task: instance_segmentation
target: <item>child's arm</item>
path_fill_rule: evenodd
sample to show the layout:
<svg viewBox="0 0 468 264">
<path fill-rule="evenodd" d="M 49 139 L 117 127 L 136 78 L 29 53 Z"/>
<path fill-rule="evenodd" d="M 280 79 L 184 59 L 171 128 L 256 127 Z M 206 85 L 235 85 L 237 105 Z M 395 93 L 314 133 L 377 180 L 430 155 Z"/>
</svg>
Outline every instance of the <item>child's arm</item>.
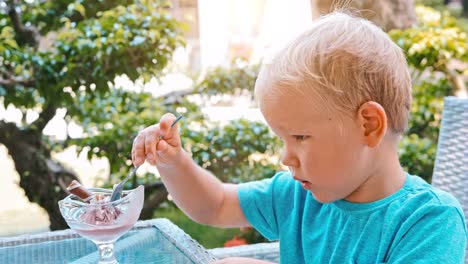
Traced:
<svg viewBox="0 0 468 264">
<path fill-rule="evenodd" d="M 197 222 L 210 225 L 224 227 L 233 227 L 248 226 L 249 224 L 242 211 L 239 202 L 237 194 L 237 186 L 232 184 L 224 184 L 218 179 L 210 173 L 196 164 L 185 151 L 181 151 L 177 166 L 172 168 L 158 167 L 160 174 L 165 185 L 178 207 L 182 209 L 187 215 Z"/>
<path fill-rule="evenodd" d="M 142 164 L 145 159 L 152 164 L 157 166 L 158 170 L 167 189 L 177 205 L 180 208 L 191 218 L 200 223 L 223 227 L 235 227 L 248 226 L 249 224 L 242 211 L 239 202 L 237 194 L 237 186 L 232 184 L 224 184 L 209 172 L 197 165 L 186 152 L 182 149 L 179 134 L 176 126 L 172 128 L 170 126 L 175 119 L 175 116 L 171 114 L 166 114 L 161 119 L 159 124 L 151 126 L 141 131 L 135 140 L 132 151 L 132 159 L 135 165 Z"/>
</svg>

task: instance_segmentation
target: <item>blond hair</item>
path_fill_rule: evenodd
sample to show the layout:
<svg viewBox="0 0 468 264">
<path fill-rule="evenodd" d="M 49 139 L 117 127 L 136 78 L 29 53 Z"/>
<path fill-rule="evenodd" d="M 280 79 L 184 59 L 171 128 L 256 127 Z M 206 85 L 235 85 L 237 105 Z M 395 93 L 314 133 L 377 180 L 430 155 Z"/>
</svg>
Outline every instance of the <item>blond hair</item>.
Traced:
<svg viewBox="0 0 468 264">
<path fill-rule="evenodd" d="M 302 94 L 307 93 L 322 100 L 324 106 L 329 106 L 329 111 L 337 110 L 342 113 L 350 116 L 354 115 L 361 105 L 368 101 L 374 101 L 382 105 L 387 115 L 388 126 L 391 131 L 402 134 L 406 129 L 411 101 L 411 80 L 405 58 L 400 48 L 379 28 L 367 20 L 349 15 L 342 12 L 334 12 L 320 18 L 314 22 L 311 29 L 303 33 L 282 50 L 269 62 L 263 65 L 255 90 L 257 98 L 262 99 L 267 87 L 284 91 L 294 89 Z"/>
</svg>

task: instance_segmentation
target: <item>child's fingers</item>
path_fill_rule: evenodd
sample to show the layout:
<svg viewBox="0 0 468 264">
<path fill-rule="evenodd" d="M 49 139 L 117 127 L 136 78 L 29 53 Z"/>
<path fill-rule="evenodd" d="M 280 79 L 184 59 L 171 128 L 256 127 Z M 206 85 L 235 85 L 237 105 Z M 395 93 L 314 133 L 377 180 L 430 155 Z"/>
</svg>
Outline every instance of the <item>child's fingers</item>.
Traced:
<svg viewBox="0 0 468 264">
<path fill-rule="evenodd" d="M 169 145 L 168 144 L 165 140 L 160 140 L 157 145 L 156 151 L 161 154 L 165 154 L 168 149 Z"/>
<path fill-rule="evenodd" d="M 132 150 L 132 161 L 135 166 L 141 165 L 144 161 L 145 157 L 145 152 L 144 135 L 143 137 L 142 133 L 139 133 L 137 137 L 135 139 L 133 143 Z"/>
<path fill-rule="evenodd" d="M 163 115 L 160 121 L 160 131 L 161 135 L 165 140 L 169 140 L 175 136 L 173 135 L 177 135 L 177 127 L 171 128 L 172 123 L 176 120 L 176 116 L 174 114 L 170 113 L 167 113 Z"/>
<path fill-rule="evenodd" d="M 158 144 L 159 138 L 159 125 L 155 125 L 148 127 L 145 132 L 145 143 L 144 141 L 145 147 L 145 156 L 148 161 L 153 165 L 156 161 L 156 145 Z"/>
<path fill-rule="evenodd" d="M 156 163 L 157 155 L 165 152 L 169 146 L 176 146 L 180 145 L 180 140 L 178 135 L 177 126 L 171 127 L 172 124 L 176 119 L 175 115 L 169 113 L 162 116 L 160 123 L 146 128 L 138 134 L 133 143 L 131 155 L 133 164 L 137 166 L 142 164 L 146 160 L 154 165 Z M 164 141 L 164 144 L 160 143 Z"/>
</svg>

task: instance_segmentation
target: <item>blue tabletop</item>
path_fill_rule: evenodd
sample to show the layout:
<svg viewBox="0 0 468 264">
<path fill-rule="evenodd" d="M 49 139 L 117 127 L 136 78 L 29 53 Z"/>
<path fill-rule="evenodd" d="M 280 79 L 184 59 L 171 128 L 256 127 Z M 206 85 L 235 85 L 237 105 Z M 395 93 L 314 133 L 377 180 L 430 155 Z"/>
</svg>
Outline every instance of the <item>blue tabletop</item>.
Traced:
<svg viewBox="0 0 468 264">
<path fill-rule="evenodd" d="M 150 225 L 136 229 L 132 229 L 115 243 L 115 255 L 119 263 L 209 263 L 213 258 L 206 251 L 206 250 L 184 233 L 180 235 L 180 229 L 166 223 L 156 221 L 154 225 Z M 65 263 L 97 263 L 98 259 L 98 253 L 96 245 L 92 241 L 76 236 L 62 239 L 50 241 L 41 241 L 37 243 L 22 243 L 18 245 L 13 245 L 0 247 L 0 263 Z"/>
</svg>

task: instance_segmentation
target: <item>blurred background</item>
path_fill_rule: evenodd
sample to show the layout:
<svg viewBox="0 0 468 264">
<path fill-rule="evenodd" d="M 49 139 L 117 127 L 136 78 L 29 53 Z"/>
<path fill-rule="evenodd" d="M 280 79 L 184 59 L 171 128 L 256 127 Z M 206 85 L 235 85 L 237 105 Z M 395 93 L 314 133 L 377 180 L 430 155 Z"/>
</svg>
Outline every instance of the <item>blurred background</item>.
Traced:
<svg viewBox="0 0 468 264">
<path fill-rule="evenodd" d="M 468 80 L 467 0 L 444 1 L 440 0 L 357 0 L 351 1 L 301 0 L 195 0 L 152 1 L 108 0 L 93 1 L 71 0 L 0 0 L 0 237 L 67 228 L 58 210 L 57 201 L 66 196 L 65 187 L 75 178 L 85 186 L 110 187 L 126 176 L 131 167 L 130 154 L 133 139 L 142 128 L 157 122 L 163 113 L 172 112 L 184 115 L 180 128 L 185 149 L 191 153 L 198 164 L 211 171 L 223 181 L 236 183 L 267 178 L 282 168 L 278 160 L 281 143 L 267 128 L 256 106 L 252 92 L 260 64 L 298 34 L 310 27 L 314 19 L 338 7 L 352 8 L 384 29 L 406 54 L 412 75 L 414 99 L 409 129 L 400 144 L 400 158 L 404 168 L 430 182 L 433 168 L 444 96 L 452 95 L 465 97 Z M 174 206 L 154 167 L 144 166 L 125 188 L 145 184 L 145 205 L 140 219 L 167 217 L 207 248 L 265 241 L 263 237 L 251 229 L 218 229 L 195 224 Z"/>
</svg>

